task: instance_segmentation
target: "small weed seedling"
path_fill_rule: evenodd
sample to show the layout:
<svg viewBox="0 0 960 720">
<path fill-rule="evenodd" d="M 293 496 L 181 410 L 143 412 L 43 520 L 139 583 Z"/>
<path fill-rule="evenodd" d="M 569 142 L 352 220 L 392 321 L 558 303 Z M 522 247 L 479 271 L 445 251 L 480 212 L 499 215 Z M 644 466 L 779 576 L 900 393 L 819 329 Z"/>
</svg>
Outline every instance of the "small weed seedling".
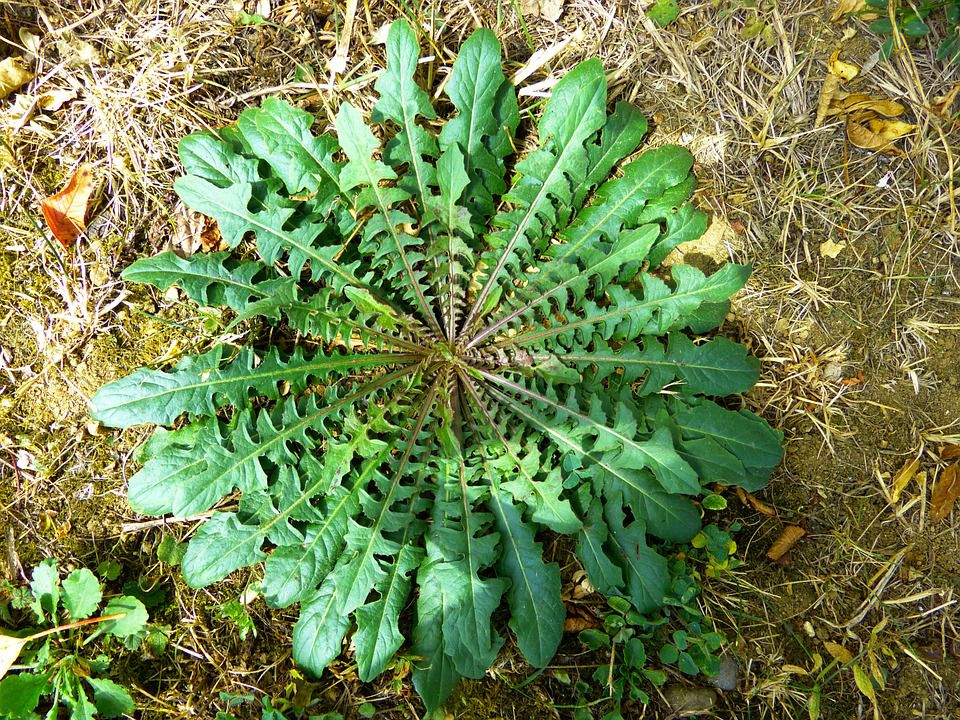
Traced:
<svg viewBox="0 0 960 720">
<path fill-rule="evenodd" d="M 136 647 L 146 634 L 148 613 L 139 599 L 126 595 L 112 598 L 104 604 L 101 584 L 92 571 L 83 568 L 72 571 L 61 581 L 56 561 L 48 558 L 35 568 L 28 588 L 0 587 L 0 594 L 7 593 L 10 608 L 32 612 L 39 629 L 29 629 L 13 635 L 0 634 L 0 717 L 10 720 L 36 720 L 41 698 L 49 698 L 44 717 L 51 720 L 60 717 L 60 707 L 67 708 L 71 720 L 85 720 L 94 716 L 113 718 L 134 712 L 135 704 L 127 690 L 106 677 L 111 659 L 103 653 L 91 658 L 84 650 L 96 637 L 105 637 L 104 648 L 110 649 L 110 639 L 118 639 L 129 647 Z M 4 677 L 12 669 L 20 671 Z"/>
<path fill-rule="evenodd" d="M 736 402 L 713 399 L 746 391 L 758 378 L 759 362 L 729 339 L 699 337 L 720 324 L 751 269 L 731 263 L 708 275 L 684 263 L 661 267 L 673 248 L 704 233 L 708 219 L 688 202 L 695 186 L 690 152 L 668 144 L 633 156 L 647 130 L 644 116 L 623 102 L 608 115 L 605 72 L 597 59 L 582 62 L 554 86 L 530 142 L 537 147 L 513 164 L 519 116 L 516 90 L 502 73 L 499 44 L 490 30 L 478 30 L 465 42 L 443 87 L 456 114 L 437 131 L 436 110 L 416 80 L 420 51 L 413 28 L 401 20 L 389 28 L 386 69 L 375 84 L 380 97 L 370 117 L 387 139 L 383 147 L 357 108 L 344 101 L 334 121 L 335 136 L 312 134 L 313 116 L 274 98 L 243 112 L 235 126 L 187 136 L 179 147 L 186 174 L 174 187 L 187 206 L 214 219 L 230 248 L 255 238 L 255 249 L 180 257 L 170 252 L 134 263 L 123 277 L 165 289 L 175 285 L 200 305 L 229 306 L 239 322 L 276 325 L 238 348 L 222 343 L 169 369 L 141 369 L 100 389 L 90 403 L 93 417 L 114 428 L 150 422 L 160 426 L 141 452 L 142 468 L 129 482 L 129 503 L 140 513 L 187 516 L 208 511 L 228 496 L 240 497 L 235 510 L 216 510 L 191 538 L 181 565 L 190 586 L 206 586 L 241 568 L 266 562 L 261 591 L 271 607 L 301 604 L 293 635 L 293 657 L 301 667 L 319 675 L 351 636 L 359 677 L 368 682 L 387 669 L 405 640 L 400 616 L 416 592 L 408 655 L 417 659 L 412 682 L 430 710 L 440 706 L 460 677 L 482 678 L 505 642 L 496 613 L 502 606 L 521 653 L 535 667 L 549 664 L 563 635 L 560 565 L 546 559 L 539 538 L 545 530 L 575 536 L 577 553 L 594 587 L 643 615 L 663 606 L 671 591 L 671 572 L 657 543 L 688 542 L 701 528 L 697 499 L 705 481 L 761 488 L 781 458 L 781 435 Z"/>
<path fill-rule="evenodd" d="M 938 46 L 936 55 L 937 59 L 946 62 L 960 62 L 960 0 L 920 0 L 916 2 L 905 3 L 895 2 L 891 3 L 886 0 L 866 0 L 865 7 L 858 12 L 870 20 L 869 29 L 876 33 L 889 36 L 881 48 L 881 57 L 890 58 L 894 47 L 894 24 L 898 32 L 908 39 L 925 37 L 931 34 L 935 22 L 942 25 L 944 34 Z"/>
<path fill-rule="evenodd" d="M 261 698 L 261 720 L 343 720 L 343 716 L 339 713 L 333 712 L 327 712 L 319 714 L 308 713 L 306 709 L 298 709 L 293 702 L 283 699 L 273 699 L 266 695 Z M 255 701 L 255 697 L 251 695 L 234 695 L 221 692 L 219 697 L 226 703 L 228 708 L 234 708 L 243 704 Z M 237 720 L 234 715 L 225 711 L 220 711 L 215 715 L 215 720 Z"/>
<path fill-rule="evenodd" d="M 677 557 L 668 561 L 671 583 L 662 608 L 643 614 L 637 612 L 623 597 L 612 597 L 608 600 L 610 611 L 604 616 L 602 629 L 584 630 L 579 637 L 586 647 L 609 656 L 609 662 L 599 666 L 593 674 L 594 686 L 584 683 L 578 688 L 582 697 L 595 694 L 597 689 L 603 690 L 614 706 L 602 720 L 622 720 L 623 702 L 648 703 L 650 686 L 661 687 L 668 679 L 662 667 L 673 666 L 687 676 L 716 675 L 720 668 L 719 650 L 726 641 L 722 633 L 708 629 L 707 620 L 694 602 L 700 590 L 698 579 L 689 566 L 687 560 Z M 707 569 L 716 574 L 719 568 L 730 566 L 732 540 L 729 533 L 710 524 L 697 537 L 714 539 L 703 554 Z M 585 720 L 594 717 L 586 703 L 577 710 L 577 720 Z"/>
</svg>

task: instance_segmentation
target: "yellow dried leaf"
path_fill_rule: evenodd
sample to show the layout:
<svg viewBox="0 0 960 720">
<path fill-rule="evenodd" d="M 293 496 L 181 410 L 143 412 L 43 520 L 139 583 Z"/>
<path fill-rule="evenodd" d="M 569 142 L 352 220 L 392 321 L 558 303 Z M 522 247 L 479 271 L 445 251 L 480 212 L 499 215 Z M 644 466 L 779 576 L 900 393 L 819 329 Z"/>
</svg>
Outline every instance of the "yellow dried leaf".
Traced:
<svg viewBox="0 0 960 720">
<path fill-rule="evenodd" d="M 938 116 L 947 120 L 951 119 L 952 111 L 952 105 L 960 93 L 960 83 L 956 83 L 945 96 L 936 96 L 931 104 L 932 111 Z"/>
<path fill-rule="evenodd" d="M 931 503 L 931 522 L 939 522 L 950 514 L 956 501 L 960 496 L 960 463 L 954 463 L 941 472 L 933 491 Z"/>
<path fill-rule="evenodd" d="M 783 529 L 768 551 L 767 556 L 770 560 L 777 561 L 781 559 L 796 543 L 796 542 L 807 533 L 802 527 L 794 525 L 787 525 Z"/>
<path fill-rule="evenodd" d="M 843 664 L 851 662 L 853 658 L 852 653 L 840 644 L 828 641 L 825 641 L 823 644 L 828 653 L 836 660 Z"/>
<path fill-rule="evenodd" d="M 894 141 L 911 133 L 917 126 L 906 122 L 881 118 L 872 118 L 866 122 L 870 130 L 878 135 L 889 141 Z"/>
<path fill-rule="evenodd" d="M 832 240 L 828 240 L 820 245 L 819 248 L 821 256 L 834 259 L 848 246 L 844 241 L 836 242 Z"/>
<path fill-rule="evenodd" d="M 872 112 L 854 114 L 847 119 L 846 130 L 849 141 L 858 148 L 875 151 L 885 151 L 891 148 L 894 141 L 914 130 L 915 126 L 898 121 L 891 121 L 875 117 Z"/>
<path fill-rule="evenodd" d="M 800 666 L 791 664 L 786 664 L 782 666 L 782 670 L 787 673 L 796 674 L 800 674 L 804 675 L 808 674 L 808 670 Z"/>
<path fill-rule="evenodd" d="M 875 689 L 869 675 L 859 664 L 853 664 L 853 670 L 855 682 L 861 693 L 871 701 L 871 703 L 876 703 Z"/>
<path fill-rule="evenodd" d="M 830 19 L 832 23 L 838 23 L 844 20 L 847 15 L 861 11 L 866 6 L 866 0 L 840 0 L 832 13 Z"/>
<path fill-rule="evenodd" d="M 5 98 L 34 78 L 34 75 L 24 67 L 20 59 L 12 56 L 0 61 L 0 99 Z"/>
<path fill-rule="evenodd" d="M 829 111 L 838 92 L 839 84 L 839 80 L 835 75 L 828 73 L 825 77 L 822 87 L 818 104 L 818 109 L 814 125 L 815 128 L 820 127 L 827 116 Z"/>
<path fill-rule="evenodd" d="M 37 106 L 44 110 L 48 110 L 52 112 L 58 110 L 66 103 L 76 98 L 77 94 L 75 90 L 59 90 L 55 89 L 42 93 L 37 99 Z"/>
<path fill-rule="evenodd" d="M 916 474 L 920 465 L 920 457 L 907 461 L 896 474 L 892 480 L 891 499 L 893 503 L 897 503 L 903 491 Z"/>
<path fill-rule="evenodd" d="M 27 53 L 28 57 L 35 58 L 39 56 L 39 50 L 41 41 L 39 36 L 35 35 L 25 28 L 21 27 L 18 31 L 18 36 Z"/>
<path fill-rule="evenodd" d="M 847 82 L 859 75 L 860 69 L 857 65 L 839 60 L 840 49 L 838 48 L 831 56 L 827 65 L 829 73 L 835 76 L 842 82 Z"/>
<path fill-rule="evenodd" d="M 842 114 L 848 114 L 860 111 L 871 111 L 886 117 L 896 117 L 906 112 L 906 107 L 896 101 L 875 98 L 863 93 L 855 93 L 849 94 L 837 91 L 827 111 L 827 116 Z"/>
<path fill-rule="evenodd" d="M 29 638 L 18 638 L 0 634 L 0 677 L 2 679 L 16 661 L 24 645 L 28 642 Z"/>
<path fill-rule="evenodd" d="M 37 100 L 34 96 L 24 93 L 16 94 L 14 101 L 5 110 L 0 117 L 0 129 L 8 130 L 12 132 L 17 132 L 22 128 L 32 119 L 36 112 Z"/>
</svg>

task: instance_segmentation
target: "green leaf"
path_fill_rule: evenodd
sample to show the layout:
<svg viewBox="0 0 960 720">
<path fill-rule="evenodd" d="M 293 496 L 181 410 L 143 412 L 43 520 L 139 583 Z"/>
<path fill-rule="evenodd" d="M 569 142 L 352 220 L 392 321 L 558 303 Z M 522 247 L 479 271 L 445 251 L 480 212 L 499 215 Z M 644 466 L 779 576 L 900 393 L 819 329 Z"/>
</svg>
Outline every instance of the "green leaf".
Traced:
<svg viewBox="0 0 960 720">
<path fill-rule="evenodd" d="M 150 284 L 164 291 L 172 286 L 180 287 L 193 301 L 206 306 L 227 305 L 236 310 L 244 309 L 252 300 L 262 298 L 263 292 L 253 278 L 266 268 L 260 263 L 251 261 L 237 262 L 229 259 L 231 253 L 198 253 L 186 258 L 181 258 L 170 250 L 153 257 L 140 259 L 125 269 L 120 276 L 126 281 Z"/>
<path fill-rule="evenodd" d="M 397 185 L 424 203 L 433 195 L 429 187 L 436 185 L 436 170 L 427 159 L 437 156 L 436 140 L 416 123 L 419 116 L 431 120 L 436 117 L 427 95 L 414 81 L 420 50 L 414 31 L 405 21 L 397 20 L 390 26 L 387 39 L 387 67 L 374 86 L 381 97 L 374 108 L 372 118 L 375 122 L 392 121 L 400 127 L 400 131 L 386 144 L 384 156 L 393 168 L 406 166 L 406 171 L 401 177 Z"/>
<path fill-rule="evenodd" d="M 349 370 L 393 364 L 402 364 L 410 360 L 411 356 L 398 353 L 373 353 L 365 355 L 326 355 L 320 353 L 308 358 L 298 348 L 290 358 L 282 358 L 275 349 L 261 359 L 250 348 L 242 348 L 234 358 L 226 358 L 224 346 L 219 345 L 205 355 L 186 357 L 170 371 L 140 369 L 127 377 L 102 387 L 93 397 L 90 407 L 91 415 L 104 424 L 121 427 L 145 423 L 168 424 L 184 412 L 194 415 L 212 415 L 226 404 L 243 407 L 251 396 L 260 395 L 275 400 L 280 398 L 280 383 L 289 383 L 294 393 L 302 392 L 309 384 Z"/>
<path fill-rule="evenodd" d="M 510 628 L 515 634 L 519 648 L 528 662 L 537 667 L 545 667 L 553 657 L 562 636 L 565 611 L 560 595 L 560 576 L 558 564 L 544 564 L 541 545 L 535 542 L 533 533 L 508 495 L 496 489 L 491 492 L 490 507 L 496 519 L 496 525 L 502 539 L 503 551 L 499 565 L 500 572 L 512 581 L 506 595 L 511 612 Z"/>
<path fill-rule="evenodd" d="M 181 564 L 187 548 L 187 543 L 178 542 L 171 536 L 168 535 L 163 537 L 157 549 L 158 560 L 166 564 L 174 566 Z"/>
<path fill-rule="evenodd" d="M 252 153 L 266 161 L 284 184 L 289 193 L 316 193 L 315 202 L 323 208 L 341 191 L 339 184 L 340 164 L 333 161 L 333 157 L 338 148 L 336 140 L 328 135 L 317 137 L 310 132 L 314 119 L 312 115 L 276 98 L 267 98 L 259 108 L 250 108 L 240 114 L 237 125 Z"/>
<path fill-rule="evenodd" d="M 427 708 L 428 712 L 433 712 L 445 702 L 461 677 L 455 668 L 453 659 L 446 651 L 443 628 L 444 617 L 454 609 L 444 592 L 431 592 L 424 590 L 424 584 L 421 580 L 421 591 L 418 595 L 417 604 L 417 616 L 413 631 L 413 652 L 420 660 L 416 662 L 412 678 L 414 686 Z M 420 569 L 418 578 L 428 574 L 428 568 Z"/>
<path fill-rule="evenodd" d="M 357 630 L 353 639 L 356 650 L 359 677 L 367 683 L 385 670 L 390 660 L 403 643 L 403 638 L 398 625 L 399 616 L 405 604 L 410 588 L 408 573 L 420 565 L 422 551 L 404 544 L 385 581 L 377 587 L 381 597 L 377 601 L 361 606 L 356 612 Z"/>
<path fill-rule="evenodd" d="M 646 10 L 648 18 L 661 27 L 665 27 L 673 22 L 679 17 L 680 11 L 678 0 L 657 0 L 654 4 Z"/>
<path fill-rule="evenodd" d="M 46 676 L 23 672 L 15 675 L 11 675 L 0 681 L 0 716 L 16 720 L 33 717 L 32 713 L 38 705 L 48 680 Z"/>
<path fill-rule="evenodd" d="M 244 525 L 236 514 L 220 512 L 211 517 L 189 543 L 182 562 L 184 578 L 191 587 L 200 588 L 222 579 L 235 570 L 264 560 L 267 556 L 259 549 L 264 537 L 258 525 Z"/>
<path fill-rule="evenodd" d="M 593 501 L 588 512 L 587 520 L 578 537 L 577 553 L 592 584 L 598 591 L 607 595 L 616 594 L 623 583 L 623 575 L 621 570 L 608 556 L 604 547 L 609 537 L 608 529 L 603 517 L 603 509 L 600 501 Z"/>
<path fill-rule="evenodd" d="M 715 494 L 707 495 L 702 501 L 702 504 L 705 509 L 715 511 L 720 511 L 726 509 L 727 505 L 726 499 L 719 495 Z"/>
<path fill-rule="evenodd" d="M 313 674 L 319 676 L 327 665 L 340 654 L 343 639 L 350 625 L 349 617 L 339 611 L 341 600 L 334 580 L 328 578 L 314 595 L 301 604 L 300 616 L 293 629 L 293 658 L 298 665 Z"/>
<path fill-rule="evenodd" d="M 549 347 L 564 346 L 585 340 L 587 330 L 607 340 L 632 340 L 644 335 L 659 335 L 684 325 L 686 316 L 698 309 L 702 304 L 718 302 L 727 299 L 744 285 L 750 272 L 750 267 L 728 264 L 708 277 L 696 268 L 679 264 L 672 268 L 674 284 L 672 288 L 655 276 L 647 274 L 641 276 L 642 294 L 639 298 L 617 286 L 610 287 L 610 304 L 603 307 L 587 300 L 582 307 L 583 316 L 569 319 L 550 328 L 530 331 L 510 339 L 498 342 L 496 346 L 543 344 L 546 340 Z"/>
<path fill-rule="evenodd" d="M 178 146 L 179 155 L 185 168 L 190 174 L 204 179 L 219 187 L 227 187 L 235 183 L 258 182 L 260 178 L 256 160 L 238 154 L 229 142 L 209 132 L 198 132 L 190 135 L 182 139 Z"/>
<path fill-rule="evenodd" d="M 636 519 L 627 524 L 622 504 L 616 500 L 605 503 L 605 518 L 608 524 L 611 541 L 617 552 L 614 556 L 624 573 L 626 592 L 638 613 L 648 612 L 660 606 L 669 586 L 670 579 L 665 558 L 647 545 L 645 539 L 645 528 L 642 521 Z"/>
<path fill-rule="evenodd" d="M 554 87 L 539 124 L 540 148 L 516 165 L 519 176 L 505 197 L 516 208 L 493 218 L 492 223 L 504 228 L 486 238 L 494 249 L 484 255 L 481 264 L 491 269 L 465 320 L 465 327 L 470 328 L 473 322 L 485 308 L 487 299 L 496 285 L 512 285 L 509 269 L 523 264 L 521 257 L 532 253 L 552 227 L 556 216 L 556 201 L 563 207 L 572 200 L 571 184 L 577 186 L 588 173 L 589 163 L 585 142 L 603 126 L 605 119 L 606 81 L 602 66 L 597 59 L 581 62 Z M 531 244 L 531 236 L 540 241 Z"/>
<path fill-rule="evenodd" d="M 42 612 L 46 612 L 51 619 L 55 619 L 58 604 L 60 600 L 59 573 L 56 559 L 49 558 L 42 561 L 33 569 L 30 587 L 38 608 L 41 612 L 37 615 L 42 617 Z"/>
<path fill-rule="evenodd" d="M 131 714 L 135 711 L 136 707 L 131 696 L 127 690 L 109 679 L 88 678 L 85 681 L 92 687 L 94 694 L 93 702 L 99 714 L 106 718 L 115 718 Z"/>
<path fill-rule="evenodd" d="M 104 624 L 104 632 L 108 635 L 120 638 L 126 638 L 138 634 L 144 630 L 149 618 L 147 610 L 141 601 L 136 598 L 128 596 L 120 596 L 110 600 L 104 609 L 102 614 L 106 616 L 119 614 L 123 616 Z"/>
<path fill-rule="evenodd" d="M 772 470 L 782 460 L 783 450 L 781 443 L 782 434 L 772 429 L 760 419 L 747 411 L 734 411 L 723 408 L 711 401 L 703 399 L 695 400 L 678 401 L 674 418 L 684 437 L 684 446 L 689 447 L 691 442 L 701 438 L 715 444 L 732 455 L 763 484 Z M 725 477 L 716 477 L 718 481 L 741 485 L 750 482 L 748 477 L 737 477 L 725 473 Z M 760 489 L 753 482 L 747 490 Z"/>
<path fill-rule="evenodd" d="M 81 568 L 71 572 L 62 584 L 62 603 L 72 620 L 80 620 L 91 616 L 97 609 L 102 599 L 102 594 L 100 583 L 91 571 L 85 568 Z"/>
<path fill-rule="evenodd" d="M 64 698 L 70 708 L 70 720 L 90 720 L 97 715 L 97 708 L 89 699 L 85 691 L 78 678 L 75 678 L 75 687 L 64 693 Z"/>
<path fill-rule="evenodd" d="M 516 109 L 515 91 L 502 72 L 500 48 L 493 31 L 481 29 L 472 34 L 462 46 L 444 90 L 459 113 L 445 124 L 440 134 L 440 147 L 445 152 L 455 144 L 464 158 L 464 166 L 470 181 L 466 194 L 468 209 L 477 220 L 484 221 L 495 209 L 494 198 L 506 189 L 503 156 L 519 119 Z M 505 106 L 505 117 L 497 117 L 496 108 Z"/>
<path fill-rule="evenodd" d="M 726 395 L 745 391 L 752 387 L 759 376 L 759 363 L 755 358 L 748 356 L 745 348 L 724 338 L 717 338 L 697 346 L 682 333 L 669 333 L 667 347 L 662 346 L 655 337 L 644 337 L 641 346 L 629 344 L 616 351 L 606 342 L 598 338 L 591 344 L 557 356 L 559 360 L 572 363 L 584 370 L 595 368 L 595 380 L 607 378 L 619 369 L 623 383 L 631 383 L 643 378 L 639 391 L 643 395 L 658 391 L 679 380 L 675 389 L 688 394 Z"/>
<path fill-rule="evenodd" d="M 410 196 L 410 192 L 399 187 L 383 187 L 382 182 L 398 179 L 396 173 L 382 162 L 371 157 L 378 146 L 376 138 L 363 121 L 358 110 L 348 103 L 342 103 L 335 122 L 338 136 L 349 161 L 341 173 L 341 181 L 347 190 L 365 186 L 357 195 L 356 209 L 374 208 L 377 213 L 376 222 L 368 222 L 364 232 L 364 243 L 360 248 L 371 257 L 371 266 L 383 272 L 385 278 L 394 280 L 402 285 L 401 299 L 413 306 L 438 338 L 442 333 L 420 282 L 425 273 L 416 271 L 407 248 L 420 246 L 420 241 L 401 230 L 400 224 L 412 221 L 411 217 L 392 207 Z"/>
<path fill-rule="evenodd" d="M 661 646 L 659 653 L 659 658 L 662 663 L 667 664 L 675 664 L 679 658 L 679 652 L 675 646 L 668 644 Z"/>
</svg>

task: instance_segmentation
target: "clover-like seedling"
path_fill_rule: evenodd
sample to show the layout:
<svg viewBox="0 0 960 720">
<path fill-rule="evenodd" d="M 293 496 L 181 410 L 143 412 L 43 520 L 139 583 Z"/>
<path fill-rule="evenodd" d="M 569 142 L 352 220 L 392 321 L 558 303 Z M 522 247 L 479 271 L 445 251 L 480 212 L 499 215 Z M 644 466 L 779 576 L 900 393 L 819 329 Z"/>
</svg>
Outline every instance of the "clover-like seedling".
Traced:
<svg viewBox="0 0 960 720">
<path fill-rule="evenodd" d="M 265 561 L 262 591 L 272 607 L 301 606 L 292 641 L 295 661 L 316 674 L 337 657 L 350 630 L 359 676 L 368 681 L 386 669 L 409 633 L 415 686 L 430 709 L 441 704 L 461 676 L 482 677 L 505 641 L 494 613 L 502 607 L 520 651 L 533 666 L 547 665 L 561 640 L 564 616 L 559 564 L 542 549 L 547 532 L 571 535 L 594 588 L 646 612 L 662 603 L 670 580 L 658 543 L 687 542 L 701 527 L 697 498 L 705 482 L 761 488 L 781 457 L 780 436 L 752 413 L 710 398 L 747 391 L 758 377 L 758 362 L 731 340 L 697 336 L 719 325 L 750 270 L 730 263 L 709 276 L 689 265 L 661 266 L 673 247 L 702 235 L 707 218 L 687 201 L 695 186 L 690 152 L 669 144 L 633 156 L 648 128 L 640 112 L 621 102 L 608 116 L 605 74 L 598 59 L 582 62 L 555 85 L 536 125 L 533 150 L 514 163 L 520 120 L 516 92 L 501 70 L 500 47 L 492 31 L 479 29 L 464 43 L 443 88 L 454 115 L 443 124 L 416 78 L 420 50 L 413 29 L 401 21 L 392 25 L 371 119 L 387 139 L 382 145 L 357 108 L 344 101 L 328 134 L 313 135 L 314 116 L 273 98 L 241 114 L 235 126 L 185 137 L 179 151 L 187 174 L 174 185 L 185 205 L 214 219 L 231 249 L 255 240 L 255 253 L 164 254 L 132 264 L 123 277 L 165 289 L 175 284 L 200 305 L 230 307 L 238 323 L 259 318 L 269 333 L 250 332 L 241 346 L 220 344 L 167 370 L 142 369 L 101 389 L 92 400 L 91 414 L 106 425 L 157 424 L 128 490 L 131 507 L 146 514 L 192 516 L 236 496 L 236 509 L 215 511 L 192 538 L 182 564 L 186 581 L 198 588 Z"/>
</svg>

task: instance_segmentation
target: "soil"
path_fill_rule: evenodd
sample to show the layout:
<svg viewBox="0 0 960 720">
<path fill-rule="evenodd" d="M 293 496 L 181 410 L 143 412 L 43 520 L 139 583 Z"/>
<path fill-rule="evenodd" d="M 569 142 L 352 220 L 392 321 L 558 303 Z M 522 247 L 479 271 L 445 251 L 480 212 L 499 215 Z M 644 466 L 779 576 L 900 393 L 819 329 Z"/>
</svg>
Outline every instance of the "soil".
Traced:
<svg viewBox="0 0 960 720">
<path fill-rule="evenodd" d="M 630 2 L 567 3 L 559 24 L 527 17 L 531 39 L 542 49 L 582 27 L 586 37 L 533 78 L 538 81 L 598 52 L 611 72 L 611 98 L 632 100 L 655 120 L 649 143 L 678 142 L 694 148 L 701 185 L 696 201 L 724 223 L 719 253 L 756 264 L 750 286 L 735 300 L 724 332 L 748 344 L 764 363 L 761 382 L 743 401 L 787 434 L 785 462 L 758 498 L 776 508 L 776 517 L 763 516 L 726 489 L 730 508 L 712 519 L 725 527 L 737 521 L 740 567 L 719 578 L 703 577 L 703 610 L 726 634 L 740 671 L 739 691 L 720 693 L 713 718 L 806 717 L 810 698 L 820 693 L 822 719 L 868 718 L 874 713 L 848 667 L 838 667 L 824 641 L 844 646 L 862 668 L 877 667 L 885 685 L 875 689 L 882 718 L 960 718 L 960 638 L 956 628 L 960 562 L 960 511 L 935 524 L 930 518 L 931 491 L 944 467 L 943 448 L 960 443 L 960 290 L 956 216 L 943 188 L 947 158 L 959 146 L 956 127 L 933 119 L 920 102 L 960 81 L 957 69 L 936 65 L 927 46 L 916 47 L 914 63 L 924 94 L 918 101 L 905 63 L 880 64 L 858 81 L 857 91 L 908 98 L 921 134 L 897 157 L 851 149 L 840 127 L 811 130 L 826 60 L 835 46 L 863 66 L 879 44 L 862 26 L 847 41 L 819 2 L 754 10 L 725 2 L 689 7 L 674 26 L 651 35 Z M 126 482 L 147 430 L 109 431 L 88 419 L 85 402 L 100 385 L 144 365 L 158 366 L 203 342 L 209 334 L 203 313 L 178 299 L 124 284 L 118 275 L 132 260 L 158 252 L 173 234 L 174 139 L 160 136 L 139 180 L 116 171 L 119 149 L 89 138 L 73 147 L 86 111 L 75 107 L 56 136 L 60 150 L 45 151 L 53 140 L 36 130 L 9 135 L 21 169 L 0 168 L 0 468 L 0 572 L 17 584 L 46 556 L 91 568 L 109 557 L 122 563 L 123 575 L 107 589 L 118 592 L 124 581 L 146 578 L 167 590 L 167 602 L 154 611 L 153 621 L 170 628 L 171 644 L 163 659 L 127 651 L 116 659 L 113 678 L 134 689 L 141 719 L 211 717 L 227 706 L 218 693 L 266 695 L 353 717 L 369 702 L 380 719 L 421 716 L 403 661 L 372 686 L 360 684 L 348 652 L 316 682 L 301 677 L 290 659 L 290 632 L 296 611 L 270 611 L 259 598 L 247 607 L 255 629 L 245 639 L 219 609 L 257 582 L 257 572 L 242 572 L 205 591 L 188 589 L 176 569 L 156 561 L 161 538 L 187 539 L 195 525 L 139 517 L 124 504 Z M 313 35 L 311 47 L 272 26 L 239 27 L 209 2 L 129 10 L 107 0 L 85 10 L 45 1 L 0 8 L 3 37 L 70 26 L 97 9 L 99 20 L 77 26 L 70 42 L 89 42 L 105 56 L 103 68 L 121 64 L 119 45 L 150 32 L 146 20 L 158 17 L 152 59 L 182 69 L 195 62 L 201 88 L 189 117 L 162 92 L 156 115 L 133 119 L 144 126 L 168 116 L 170 137 L 232 120 L 258 89 L 289 86 L 291 57 L 332 55 L 339 15 L 324 2 L 276 3 L 270 20 L 297 16 Z M 552 667 L 537 675 L 509 645 L 486 679 L 462 683 L 448 705 L 448 718 L 572 718 L 577 696 L 571 685 L 601 662 L 569 637 Z M 35 201 L 60 189 L 72 161 L 89 157 L 113 162 L 99 216 L 74 250 L 59 249 L 42 233 Z M 518 67 L 532 52 L 508 3 L 473 8 L 504 37 L 505 52 Z M 776 564 L 765 554 L 786 523 L 802 526 L 807 534 Z M 777 29 L 772 46 L 742 38 L 743 25 L 757 15 Z M 452 10 L 443 40 L 453 48 L 473 22 L 467 10 Z M 896 503 L 889 499 L 894 475 L 915 457 L 921 463 Z M 630 717 L 669 717 L 667 703 L 652 689 L 651 706 L 630 706 Z M 358 9 L 364 27 L 395 17 L 398 7 Z M 331 98 L 301 93 L 290 98 L 323 115 Z M 261 718 L 256 702 L 230 709 L 238 718 Z M 826 240 L 846 243 L 835 259 L 820 252 Z M 704 685 L 670 670 L 671 682 Z M 0 40 L 0 55 L 21 51 Z M 208 38 L 197 22 L 214 22 Z"/>
</svg>

